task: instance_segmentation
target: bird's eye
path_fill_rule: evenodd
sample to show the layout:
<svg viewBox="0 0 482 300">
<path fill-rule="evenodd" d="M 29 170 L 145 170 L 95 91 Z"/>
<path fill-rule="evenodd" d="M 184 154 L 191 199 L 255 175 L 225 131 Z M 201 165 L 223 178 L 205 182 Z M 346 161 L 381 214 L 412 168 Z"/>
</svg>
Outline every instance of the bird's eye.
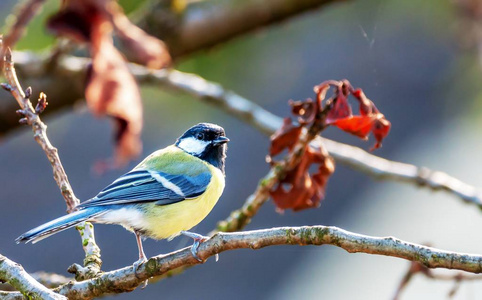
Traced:
<svg viewBox="0 0 482 300">
<path fill-rule="evenodd" d="M 196 137 L 198 140 L 203 140 L 204 138 L 204 134 L 202 133 L 198 133 Z"/>
</svg>

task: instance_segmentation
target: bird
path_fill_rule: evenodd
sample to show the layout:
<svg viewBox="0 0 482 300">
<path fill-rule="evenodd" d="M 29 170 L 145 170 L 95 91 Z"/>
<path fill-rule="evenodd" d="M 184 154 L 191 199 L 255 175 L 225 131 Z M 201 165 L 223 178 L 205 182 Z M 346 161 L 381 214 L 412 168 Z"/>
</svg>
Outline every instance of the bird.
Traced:
<svg viewBox="0 0 482 300">
<path fill-rule="evenodd" d="M 118 224 L 135 234 L 140 258 L 133 264 L 137 265 L 147 261 L 142 244 L 142 238 L 163 239 L 171 239 L 181 234 L 192 238 L 194 242 L 191 247 L 191 253 L 197 260 L 201 261 L 197 255 L 198 246 L 209 237 L 188 231 L 202 221 L 211 211 L 223 193 L 225 182 L 225 164 L 228 139 L 223 128 L 212 123 L 199 123 L 183 133 L 174 144 L 152 153 L 130 171 L 118 178 L 92 198 L 76 206 L 74 212 L 58 218 L 30 230 L 17 238 L 16 242 L 35 243 L 52 235 L 86 221 L 107 224 Z"/>
</svg>

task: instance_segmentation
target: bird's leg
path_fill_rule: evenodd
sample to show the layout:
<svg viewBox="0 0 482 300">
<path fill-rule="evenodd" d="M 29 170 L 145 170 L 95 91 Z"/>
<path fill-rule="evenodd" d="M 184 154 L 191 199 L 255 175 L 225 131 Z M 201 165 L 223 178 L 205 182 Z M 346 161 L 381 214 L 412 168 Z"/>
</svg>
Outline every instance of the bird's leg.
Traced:
<svg viewBox="0 0 482 300">
<path fill-rule="evenodd" d="M 133 266 L 134 268 L 134 272 L 137 273 L 138 268 L 140 264 L 145 263 L 147 260 L 146 256 L 143 250 L 142 239 L 141 235 L 138 231 L 134 231 L 135 234 L 139 252 L 139 260 L 135 262 L 134 262 Z M 142 289 L 143 289 L 147 286 L 148 282 L 148 280 L 145 280 L 143 284 Z"/>
<path fill-rule="evenodd" d="M 204 262 L 198 257 L 197 253 L 200 243 L 201 243 L 209 239 L 210 237 L 205 236 L 195 233 L 187 231 L 181 231 L 181 234 L 191 238 L 195 241 L 191 247 L 191 252 L 194 258 L 195 258 L 200 262 Z M 216 261 L 218 261 L 218 254 L 216 254 Z"/>
<path fill-rule="evenodd" d="M 146 262 L 147 260 L 146 256 L 143 250 L 142 239 L 141 235 L 140 234 L 138 231 L 135 231 L 136 239 L 138 247 L 139 253 L 139 260 L 134 263 L 134 264 L 138 266 L 139 265 L 142 263 Z"/>
</svg>

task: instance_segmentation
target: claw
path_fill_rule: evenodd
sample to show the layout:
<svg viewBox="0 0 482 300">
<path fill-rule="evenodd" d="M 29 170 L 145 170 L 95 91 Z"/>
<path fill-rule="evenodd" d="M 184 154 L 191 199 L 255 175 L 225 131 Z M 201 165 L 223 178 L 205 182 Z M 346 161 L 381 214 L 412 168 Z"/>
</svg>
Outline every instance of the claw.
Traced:
<svg viewBox="0 0 482 300">
<path fill-rule="evenodd" d="M 134 272 L 137 278 L 137 273 L 139 266 L 143 263 L 147 262 L 147 259 L 144 257 L 140 258 L 140 259 L 133 263 L 133 266 Z M 141 289 L 144 289 L 148 284 L 148 280 L 145 280 L 142 285 Z"/>
<path fill-rule="evenodd" d="M 210 237 L 205 236 L 187 231 L 181 231 L 181 234 L 189 237 L 193 239 L 194 241 L 193 245 L 191 247 L 191 252 L 194 258 L 200 262 L 202 263 L 204 261 L 197 256 L 198 249 L 201 243 L 209 239 Z M 217 253 L 216 256 L 216 261 L 218 261 L 219 257 Z"/>
<path fill-rule="evenodd" d="M 143 263 L 147 262 L 147 260 L 144 256 L 143 258 L 141 258 L 135 262 L 133 264 L 134 271 L 137 272 L 140 265 Z"/>
<path fill-rule="evenodd" d="M 199 258 L 197 254 L 198 249 L 200 244 L 200 240 L 194 240 L 194 242 L 191 247 L 191 252 L 194 258 L 196 258 L 199 262 L 203 262 L 202 259 Z"/>
</svg>

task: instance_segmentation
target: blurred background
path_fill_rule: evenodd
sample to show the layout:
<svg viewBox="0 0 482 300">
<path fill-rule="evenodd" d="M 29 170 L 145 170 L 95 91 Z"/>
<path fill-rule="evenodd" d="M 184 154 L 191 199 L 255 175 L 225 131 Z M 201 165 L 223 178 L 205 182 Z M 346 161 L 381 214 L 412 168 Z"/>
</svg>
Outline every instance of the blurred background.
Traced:
<svg viewBox="0 0 482 300">
<path fill-rule="evenodd" d="M 482 142 L 480 131 L 482 124 L 482 69 L 475 50 L 471 46 L 471 33 L 465 26 L 463 14 L 452 1 L 418 0 L 356 0 L 332 4 L 297 16 L 279 24 L 247 34 L 212 49 L 191 55 L 178 63 L 177 69 L 196 73 L 252 100 L 280 116 L 289 115 L 288 100 L 313 97 L 312 86 L 328 79 L 349 79 L 355 87 L 361 87 L 392 123 L 392 131 L 375 155 L 446 172 L 472 185 L 481 186 Z M 347 253 L 333 246 L 313 247 L 268 247 L 259 251 L 241 250 L 222 253 L 217 264 L 213 259 L 184 273 L 127 294 L 117 295 L 116 299 L 151 299 L 155 297 L 172 299 L 391 299 L 410 262 L 394 258 Z M 436 193 L 399 183 L 374 180 L 361 173 L 337 164 L 335 173 L 329 181 L 326 198 L 318 209 L 278 214 L 271 202 L 266 204 L 246 229 L 257 229 L 279 226 L 332 225 L 363 234 L 381 236 L 391 235 L 414 243 L 430 243 L 437 248 L 470 253 L 482 253 L 482 215 L 477 208 L 463 204 L 459 199 L 441 192 Z M 66 268 L 75 262 L 81 263 L 84 256 L 76 230 L 65 231 L 35 245 L 16 245 L 14 239 L 27 230 L 65 213 L 65 204 L 52 177 L 51 167 L 27 128 L 20 128 L 5 135 L 0 146 L 0 253 L 23 265 L 28 272 L 43 270 L 67 275 Z M 224 126 L 230 139 L 225 193 L 213 211 L 194 231 L 205 234 L 233 210 L 239 208 L 269 168 L 264 160 L 269 144 L 268 139 L 256 130 L 219 110 L 183 94 L 172 93 L 153 86 L 143 86 L 142 91 L 144 109 L 143 156 L 172 143 L 187 128 L 203 120 Z M 113 150 L 111 125 L 108 119 L 95 119 L 82 104 L 45 117 L 51 142 L 56 146 L 75 192 L 83 200 L 89 198 L 138 162 L 133 162 L 125 169 L 109 171 L 101 176 L 91 170 L 95 163 L 110 156 Z M 110 270 L 128 265 L 138 259 L 134 236 L 119 226 L 97 225 L 96 238 L 102 251 L 103 269 Z M 444 299 L 454 282 L 433 281 L 418 275 L 402 294 L 402 299 Z M 51 45 L 53 38 L 43 30 L 42 20 L 59 6 L 57 1 L 48 1 L 41 15 L 33 21 L 28 34 L 16 48 L 40 51 Z M 187 238 L 179 237 L 170 242 L 149 240 L 144 243 L 147 256 L 169 252 L 192 243 Z M 482 299 L 482 281 L 463 283 L 454 299 Z M 325 131 L 324 136 L 368 149 L 373 141 L 363 142 L 334 128 Z M 15 1 L 0 1 L 0 20 L 5 20 Z M 120 1 L 128 11 L 134 11 L 137 0 Z M 1 95 L 1 101 L 13 101 L 7 93 Z"/>
</svg>

